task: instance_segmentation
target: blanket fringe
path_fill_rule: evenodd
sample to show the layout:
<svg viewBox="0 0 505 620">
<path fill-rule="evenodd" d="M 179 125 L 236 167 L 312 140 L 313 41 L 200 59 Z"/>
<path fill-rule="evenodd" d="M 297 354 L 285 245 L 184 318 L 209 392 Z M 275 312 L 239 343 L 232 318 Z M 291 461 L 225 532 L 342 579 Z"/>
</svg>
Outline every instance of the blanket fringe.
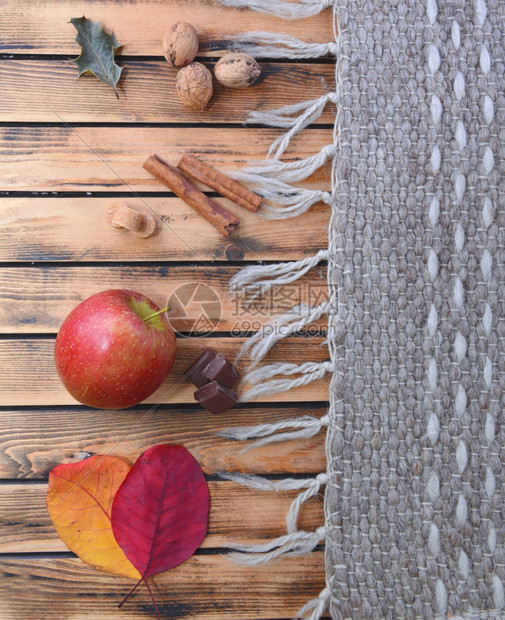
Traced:
<svg viewBox="0 0 505 620">
<path fill-rule="evenodd" d="M 229 473 L 220 474 L 223 479 L 232 481 L 252 489 L 264 491 L 283 491 L 304 489 L 293 501 L 286 516 L 286 527 L 288 533 L 293 533 L 297 531 L 298 527 L 298 516 L 302 504 L 319 493 L 321 487 L 327 483 L 328 477 L 326 473 L 320 473 L 316 477 L 301 479 L 288 478 L 277 481 L 273 481 L 261 476 L 251 474 Z"/>
<path fill-rule="evenodd" d="M 267 180 L 274 179 L 288 183 L 292 183 L 306 179 L 335 155 L 335 148 L 333 144 L 327 144 L 319 152 L 306 158 L 289 162 L 285 162 L 278 159 L 268 159 L 257 163 L 242 170 L 241 175 L 242 180 L 253 182 L 259 182 L 258 177 L 263 177 Z"/>
<path fill-rule="evenodd" d="M 261 330 L 244 342 L 237 355 L 236 362 L 246 354 L 250 359 L 249 369 L 254 368 L 265 356 L 278 341 L 290 336 L 301 333 L 303 329 L 330 311 L 330 302 L 325 302 L 315 307 L 309 306 L 305 304 L 301 304 L 293 307 L 287 313 L 275 317 L 263 325 Z"/>
<path fill-rule="evenodd" d="M 244 383 L 256 384 L 239 397 L 240 402 L 248 402 L 256 399 L 262 396 L 268 396 L 290 390 L 323 378 L 329 372 L 334 372 L 334 365 L 329 361 L 322 362 L 306 362 L 300 365 L 289 363 L 277 363 L 269 364 L 245 374 L 243 378 Z M 300 375 L 293 379 L 274 379 L 267 381 L 265 380 L 275 375 L 282 375 L 286 377 L 296 374 Z"/>
<path fill-rule="evenodd" d="M 253 174 L 245 172 L 236 172 L 230 175 L 235 179 L 253 185 L 252 190 L 263 197 L 265 201 L 258 215 L 267 219 L 287 219 L 299 216 L 304 213 L 313 205 L 320 202 L 330 205 L 332 201 L 332 193 L 322 190 L 310 190 L 293 186 L 273 178 L 266 178 L 259 174 Z"/>
<path fill-rule="evenodd" d="M 244 268 L 231 278 L 230 283 L 230 290 L 234 293 L 254 293 L 254 297 L 263 294 L 275 286 L 280 286 L 294 282 L 305 274 L 310 270 L 321 262 L 329 259 L 329 251 L 326 249 L 318 251 L 315 255 L 305 257 L 297 261 L 287 262 L 265 265 L 254 265 Z"/>
<path fill-rule="evenodd" d="M 301 19 L 317 15 L 322 11 L 334 5 L 332 0 L 298 0 L 292 3 L 279 0 L 220 0 L 220 3 L 226 6 L 238 8 L 244 8 L 279 17 L 289 20 L 294 19 Z"/>
<path fill-rule="evenodd" d="M 317 153 L 296 161 L 283 161 L 282 157 L 296 136 L 322 116 L 327 104 L 337 104 L 337 94 L 334 90 L 310 100 L 272 110 L 250 112 L 246 122 L 282 129 L 281 134 L 272 142 L 266 160 L 249 163 L 246 168 L 230 173 L 234 178 L 247 184 L 263 198 L 263 205 L 258 214 L 268 219 L 286 219 L 303 214 L 313 205 L 320 202 L 333 206 L 338 180 L 336 176 L 336 150 L 333 144 L 324 145 Z M 329 301 L 315 306 L 301 304 L 269 322 L 242 347 L 237 358 L 248 355 L 251 362 L 241 381 L 250 389 L 241 394 L 240 401 L 245 402 L 292 389 L 322 378 L 336 369 L 332 361 L 295 363 L 279 362 L 258 366 L 273 346 L 283 338 L 297 333 L 331 310 Z M 286 19 L 301 19 L 316 15 L 327 8 L 333 7 L 333 23 L 336 42 L 310 43 L 282 33 L 250 32 L 229 38 L 229 49 L 238 49 L 258 58 L 278 58 L 295 59 L 324 57 L 328 55 L 339 56 L 335 0 L 220 0 L 222 5 L 253 10 Z M 261 491 L 299 490 L 286 515 L 286 534 L 262 544 L 248 546 L 236 545 L 228 557 L 240 563 L 255 566 L 284 555 L 303 554 L 313 551 L 328 535 L 325 525 L 312 532 L 297 529 L 301 505 L 316 496 L 329 479 L 327 473 L 304 479 L 269 480 L 259 476 L 232 473 L 224 474 L 225 478 Z M 267 265 L 255 265 L 242 270 L 231 279 L 230 286 L 232 292 L 246 294 L 248 302 L 274 288 L 294 282 L 320 263 L 330 258 L 329 250 L 325 249 L 297 261 Z M 245 451 L 272 443 L 313 437 L 335 420 L 331 404 L 328 413 L 318 418 L 307 414 L 294 419 L 251 426 L 243 426 L 225 429 L 219 434 L 231 440 L 249 440 Z M 327 580 L 326 586 L 316 599 L 311 600 L 298 612 L 297 617 L 309 615 L 312 620 L 318 620 L 329 606 L 331 581 Z M 326 164 L 332 159 L 331 177 L 332 192 L 295 186 L 307 179 Z M 338 140 L 334 124 L 334 144 Z"/>
<path fill-rule="evenodd" d="M 245 452 L 262 446 L 270 443 L 305 438 L 311 438 L 320 432 L 322 428 L 328 426 L 329 422 L 329 417 L 327 414 L 319 418 L 311 416 L 302 416 L 290 420 L 264 424 L 253 426 L 242 426 L 229 428 L 219 432 L 219 435 L 231 440 L 245 440 L 258 438 L 262 438 L 250 444 L 245 448 Z M 288 432 L 279 432 L 287 429 L 295 429 Z"/>
<path fill-rule="evenodd" d="M 337 47 L 334 41 L 326 43 L 308 43 L 290 35 L 261 31 L 251 31 L 240 35 L 225 37 L 232 43 L 230 47 L 251 55 L 256 58 L 313 58 L 322 57 L 328 55 L 336 55 L 337 51 Z"/>
<path fill-rule="evenodd" d="M 316 99 L 310 100 L 287 106 L 278 109 L 263 112 L 255 111 L 250 112 L 247 118 L 247 123 L 258 123 L 270 126 L 283 128 L 287 128 L 290 130 L 279 137 L 272 143 L 268 154 L 278 158 L 283 154 L 293 137 L 320 117 L 324 109 L 328 102 L 336 103 L 336 94 L 333 92 L 329 92 Z M 297 116 L 293 116 L 299 113 L 301 113 Z"/>
<path fill-rule="evenodd" d="M 298 531 L 284 535 L 263 544 L 243 546 L 239 545 L 230 547 L 236 552 L 229 553 L 229 557 L 235 561 L 242 564 L 252 566 L 262 564 L 270 561 L 283 555 L 299 555 L 308 553 L 316 548 L 316 546 L 325 540 L 327 531 L 325 526 L 321 526 L 314 532 Z"/>
<path fill-rule="evenodd" d="M 309 617 L 309 620 L 318 620 L 326 610 L 328 606 L 331 594 L 329 588 L 325 587 L 320 593 L 318 597 L 310 601 L 299 610 L 295 616 L 295 620 L 307 617 L 306 615 L 309 611 L 313 611 Z"/>
</svg>

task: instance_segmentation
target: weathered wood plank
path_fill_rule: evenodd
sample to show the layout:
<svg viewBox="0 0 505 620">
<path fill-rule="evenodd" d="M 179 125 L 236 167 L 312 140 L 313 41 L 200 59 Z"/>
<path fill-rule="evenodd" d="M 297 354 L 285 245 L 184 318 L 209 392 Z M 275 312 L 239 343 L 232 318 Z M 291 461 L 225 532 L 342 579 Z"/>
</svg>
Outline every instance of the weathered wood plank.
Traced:
<svg viewBox="0 0 505 620">
<path fill-rule="evenodd" d="M 231 482 L 221 481 L 210 481 L 208 485 L 211 499 L 208 532 L 202 544 L 203 548 L 225 547 L 237 542 L 248 544 L 257 544 L 286 533 L 285 517 L 291 503 L 296 498 L 296 492 L 268 492 L 254 491 Z M 38 484 L 8 485 L 0 485 L 0 521 L 3 525 L 0 531 L 0 553 L 27 553 L 67 551 L 67 547 L 59 538 L 49 516 L 46 505 L 47 485 Z M 302 505 L 299 517 L 299 527 L 308 531 L 313 531 L 323 523 L 322 495 Z"/>
<path fill-rule="evenodd" d="M 173 23 L 180 21 L 190 22 L 198 31 L 200 39 L 199 55 L 213 55 L 227 45 L 221 40 L 227 36 L 251 30 L 265 30 L 294 35 L 311 42 L 324 42 L 333 39 L 331 12 L 327 11 L 309 19 L 286 21 L 251 11 L 244 12 L 227 8 L 208 0 L 172 0 L 168 3 L 163 0 L 132 0 L 119 6 L 115 0 L 85 0 L 86 17 L 95 21 L 100 21 L 108 31 L 113 30 L 121 45 L 120 54 L 161 55 L 161 43 L 165 30 Z M 81 16 L 81 7 L 74 9 L 60 0 L 5 0 L 2 4 L 2 19 L 0 23 L 0 51 L 4 53 L 63 54 L 78 55 L 78 47 L 74 40 L 76 32 L 72 25 L 68 23 L 70 18 Z"/>
<path fill-rule="evenodd" d="M 239 425 L 254 425 L 277 421 L 285 421 L 304 415 L 311 415 L 318 418 L 326 413 L 325 406 L 249 408 L 241 405 L 218 416 L 211 415 L 196 404 L 192 409 L 167 409 L 164 405 L 150 411 L 134 409 L 113 412 L 91 409 L 87 410 L 75 409 L 28 409 L 0 411 L 0 479 L 45 479 L 54 465 L 64 462 L 73 463 L 93 454 L 112 454 L 134 460 L 145 450 L 158 443 L 182 444 L 196 457 L 207 475 L 222 471 L 239 471 L 248 473 L 301 474 L 317 474 L 325 469 L 324 444 L 324 431 L 310 439 L 284 442 L 249 450 L 243 450 L 248 443 L 223 439 L 218 434 L 222 429 Z"/>
<path fill-rule="evenodd" d="M 225 199 L 215 199 L 239 217 L 242 223 L 232 237 L 224 237 L 190 207 L 178 198 L 132 198 L 120 199 L 132 208 L 158 214 L 156 235 L 147 239 L 140 239 L 124 230 L 114 229 L 105 223 L 104 212 L 111 199 L 103 198 L 0 198 L 0 227 L 2 231 L 2 242 L 0 246 L 0 262 L 58 261 L 69 262 L 94 261 L 186 261 L 203 262 L 217 260 L 294 260 L 317 251 L 327 243 L 326 235 L 330 212 L 326 205 L 314 205 L 306 214 L 290 220 L 266 220 L 255 214 L 234 206 Z"/>
<path fill-rule="evenodd" d="M 168 315 L 176 332 L 190 332 L 197 329 L 198 324 L 202 318 L 210 320 L 218 332 L 228 331 L 234 334 L 257 331 L 272 317 L 285 313 L 294 306 L 301 303 L 316 306 L 327 300 L 326 267 L 318 267 L 296 282 L 277 288 L 248 306 L 245 295 L 230 296 L 229 283 L 232 276 L 238 272 L 238 267 L 218 266 L 206 263 L 195 266 L 136 266 L 70 267 L 0 268 L 0 298 L 4 301 L 0 306 L 0 333 L 56 333 L 69 312 L 84 299 L 100 291 L 112 288 L 121 288 L 141 291 L 161 307 L 172 306 Z M 325 329 L 328 320 L 326 316 L 306 327 L 305 331 L 314 335 L 316 331 Z M 187 297 L 196 294 L 200 301 L 185 303 Z M 212 307 L 202 306 L 203 301 L 212 302 Z"/>
<path fill-rule="evenodd" d="M 248 163 L 264 159 L 272 142 L 283 130 L 251 127 L 242 128 L 190 127 L 145 127 L 139 125 L 128 127 L 5 126 L 0 128 L 0 190 L 45 192 L 66 191 L 129 191 L 136 192 L 169 190 L 142 168 L 142 164 L 151 154 L 156 153 L 175 166 L 184 153 L 192 153 L 217 169 L 225 172 L 239 169 Z M 288 162 L 315 154 L 325 145 L 332 142 L 331 129 L 305 129 L 301 135 L 294 138 L 290 148 L 282 159 Z M 304 187 L 329 189 L 330 184 L 330 171 L 327 165 L 303 183 Z"/>
<path fill-rule="evenodd" d="M 25 405 L 68 405 L 76 402 L 65 390 L 56 373 L 53 356 L 54 340 L 37 339 L 35 340 L 8 340 L 0 341 L 0 366 L 3 370 L 0 374 L 0 405 L 10 406 Z M 230 359 L 234 359 L 244 339 L 239 337 L 231 338 L 179 338 L 177 357 L 169 377 L 155 393 L 145 401 L 154 405 L 165 403 L 193 403 L 194 386 L 187 381 L 182 381 L 185 371 L 205 346 L 210 346 L 221 352 Z M 328 358 L 327 347 L 322 345 L 323 338 L 299 337 L 286 339 L 277 344 L 265 358 L 265 363 L 290 360 L 294 363 L 302 363 L 306 361 L 322 361 Z M 297 388 L 258 400 L 273 402 L 306 402 L 327 400 L 329 386 L 325 378 Z"/>
<path fill-rule="evenodd" d="M 161 57 L 160 44 L 164 29 L 175 20 L 191 21 L 201 34 L 201 56 L 220 56 L 226 34 L 262 29 L 288 33 L 310 41 L 332 40 L 331 10 L 308 20 L 285 21 L 248 11 L 225 10 L 212 0 L 128 0 L 87 0 L 86 15 L 113 29 L 130 60 L 118 59 L 124 69 L 118 102 L 110 89 L 90 76 L 76 80 L 76 66 L 64 59 L 26 59 L 29 54 L 78 56 L 74 28 L 68 23 L 75 3 L 56 0 L 3 0 L 0 24 L 0 52 L 27 56 L 0 60 L 0 119 L 4 122 L 61 123 L 56 127 L 14 126 L 0 128 L 0 192 L 128 192 L 127 203 L 143 210 L 152 207 L 164 220 L 156 237 L 142 241 L 107 227 L 102 220 L 108 198 L 8 197 L 0 199 L 0 224 L 3 234 L 0 262 L 80 261 L 190 261 L 200 264 L 171 273 L 170 268 L 83 267 L 5 270 L 0 277 L 0 333 L 55 332 L 70 307 L 97 289 L 145 284 L 150 295 L 161 303 L 178 282 L 203 273 L 223 300 L 223 320 L 218 329 L 232 329 L 232 303 L 225 295 L 225 284 L 234 269 L 218 270 L 205 264 L 213 260 L 295 259 L 319 246 L 325 234 L 329 210 L 320 204 L 298 220 L 270 223 L 221 201 L 239 214 L 243 223 L 236 237 L 224 239 L 176 198 L 138 198 L 135 193 L 165 190 L 140 167 L 145 158 L 155 151 L 175 163 L 182 152 L 192 151 L 221 170 L 241 168 L 247 161 L 262 159 L 279 130 L 209 127 L 216 123 L 243 123 L 249 109 L 268 109 L 315 97 L 335 88 L 332 64 L 262 62 L 263 80 L 253 88 L 233 92 L 218 86 L 210 107 L 198 114 L 180 105 L 174 90 L 175 72 Z M 54 338 L 0 340 L 0 404 L 23 407 L 0 411 L 0 479 L 45 479 L 53 465 L 108 451 L 132 459 L 155 443 L 180 443 L 189 448 L 209 475 L 222 470 L 260 473 L 315 474 L 325 469 L 324 431 L 311 439 L 277 444 L 243 453 L 244 443 L 227 441 L 215 435 L 220 429 L 239 424 L 257 424 L 309 414 L 323 415 L 329 387 L 322 381 L 267 399 L 274 402 L 307 400 L 307 406 L 238 407 L 216 417 L 198 408 L 192 397 L 193 387 L 187 382 L 176 384 L 203 346 L 212 346 L 233 358 L 243 338 L 180 338 L 178 360 L 170 378 L 150 400 L 152 407 L 113 412 L 66 406 L 75 404 L 57 378 L 53 363 Z M 89 568 L 76 558 L 29 556 L 38 552 L 57 553 L 65 548 L 55 534 L 44 506 L 46 484 L 0 483 L 0 618 L 117 619 L 116 605 L 133 584 Z M 152 580 L 162 616 L 215 620 L 228 618 L 269 619 L 291 617 L 324 586 L 324 556 L 320 552 L 253 569 L 237 566 L 221 555 L 206 555 L 205 550 L 181 566 Z M 212 502 L 208 537 L 203 546 L 211 549 L 228 544 L 231 540 L 258 541 L 283 533 L 285 513 L 294 494 L 257 493 L 227 482 L 210 480 Z M 266 361 L 322 360 L 328 356 L 321 338 L 293 338 L 277 346 Z M 285 159 L 307 157 L 332 140 L 330 130 L 312 129 L 295 139 Z M 145 588 L 140 588 L 120 612 L 132 618 L 153 618 L 153 607 Z M 320 498 L 302 508 L 301 526 L 313 530 L 323 520 Z M 328 188 L 329 167 L 316 172 L 305 185 L 314 188 Z M 319 122 L 332 124 L 335 106 L 329 105 Z M 144 127 L 140 123 L 172 123 L 177 127 Z M 69 127 L 78 122 L 101 123 L 101 127 Z M 104 123 L 138 123 L 134 126 L 106 127 Z M 132 60 L 131 56 L 157 56 L 159 60 Z M 182 127 L 203 122 L 207 127 Z"/>
<path fill-rule="evenodd" d="M 177 567 L 150 580 L 163 618 L 190 618 L 194 620 L 222 620 L 227 618 L 268 619 L 293 617 L 301 606 L 318 595 L 324 584 L 324 563 L 323 552 L 315 552 L 302 557 L 287 557 L 261 567 L 243 567 L 220 555 L 196 555 Z M 75 558 L 0 558 L 0 596 L 3 620 L 16 620 L 33 617 L 58 620 L 84 617 L 88 620 L 112 620 L 118 617 L 117 605 L 132 586 L 132 581 L 99 572 Z M 123 616 L 153 620 L 153 608 L 146 588 L 140 587 L 120 611 Z"/>
<path fill-rule="evenodd" d="M 195 112 L 181 104 L 175 91 L 176 71 L 165 62 L 149 61 L 130 61 L 123 63 L 124 69 L 118 88 L 121 99 L 117 100 L 111 88 L 100 82 L 93 76 L 84 76 L 78 79 L 75 65 L 69 61 L 43 60 L 0 60 L 0 81 L 3 85 L 0 114 L 3 121 L 33 121 L 74 123 L 79 121 L 100 122 L 208 122 L 244 122 L 249 110 L 275 108 L 314 98 L 334 89 L 334 68 L 333 64 L 284 63 L 280 64 L 262 63 L 262 78 L 255 86 L 244 89 L 227 89 L 217 84 L 211 102 L 203 112 Z M 334 123 L 334 105 L 329 105 L 319 121 Z"/>
</svg>

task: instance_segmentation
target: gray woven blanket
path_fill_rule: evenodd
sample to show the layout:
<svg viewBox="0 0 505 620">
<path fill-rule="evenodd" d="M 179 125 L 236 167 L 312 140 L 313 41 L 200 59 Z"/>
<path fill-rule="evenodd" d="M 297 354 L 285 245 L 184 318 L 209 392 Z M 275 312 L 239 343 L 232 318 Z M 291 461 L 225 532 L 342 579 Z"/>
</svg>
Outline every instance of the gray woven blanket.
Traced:
<svg viewBox="0 0 505 620">
<path fill-rule="evenodd" d="M 505 466 L 505 276 L 505 2 L 498 0 L 338 0 L 326 2 L 298 1 L 296 19 L 332 6 L 338 27 L 335 42 L 320 50 L 313 44 L 311 55 L 336 54 L 336 89 L 324 98 L 251 119 L 289 129 L 274 146 L 274 163 L 247 170 L 241 178 L 254 182 L 269 201 L 287 196 L 281 184 L 302 179 L 280 161 L 288 140 L 315 119 L 325 105 L 336 103 L 335 141 L 317 157 L 298 166 L 309 173 L 328 158 L 333 158 L 333 186 L 330 194 L 296 196 L 290 206 L 277 199 L 282 217 L 298 214 L 320 199 L 332 209 L 327 248 L 297 263 L 245 270 L 231 283 L 235 288 L 260 291 L 297 278 L 323 259 L 328 261 L 330 304 L 293 310 L 290 334 L 311 322 L 317 313 L 328 313 L 330 361 L 322 365 L 276 364 L 253 370 L 248 379 L 258 384 L 244 399 L 331 376 L 329 412 L 322 420 L 294 420 L 289 433 L 282 424 L 228 433 L 231 438 L 264 437 L 268 440 L 310 436 L 327 426 L 327 472 L 300 487 L 303 502 L 325 484 L 326 524 L 316 532 L 300 532 L 296 527 L 297 506 L 292 509 L 286 537 L 250 550 L 262 561 L 283 553 L 304 552 L 323 540 L 326 546 L 326 589 L 302 611 L 318 619 L 328 608 L 333 618 L 505 618 Z M 227 4 L 282 14 L 282 2 L 227 0 Z M 275 341 L 272 336 L 257 336 L 248 347 L 255 365 Z M 278 41 L 279 49 L 298 49 L 285 38 Z M 271 43 L 265 33 L 255 41 L 264 46 Z"/>
</svg>

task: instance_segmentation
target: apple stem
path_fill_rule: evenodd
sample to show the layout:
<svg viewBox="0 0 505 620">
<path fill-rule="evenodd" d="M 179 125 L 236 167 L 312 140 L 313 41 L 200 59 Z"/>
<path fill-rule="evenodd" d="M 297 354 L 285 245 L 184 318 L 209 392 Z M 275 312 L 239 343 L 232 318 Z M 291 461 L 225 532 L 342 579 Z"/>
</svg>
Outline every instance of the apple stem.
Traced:
<svg viewBox="0 0 505 620">
<path fill-rule="evenodd" d="M 149 321 L 149 320 L 154 318 L 170 310 L 171 309 L 170 306 L 166 306 L 166 307 L 149 315 L 145 318 L 142 320 L 145 322 Z"/>
</svg>

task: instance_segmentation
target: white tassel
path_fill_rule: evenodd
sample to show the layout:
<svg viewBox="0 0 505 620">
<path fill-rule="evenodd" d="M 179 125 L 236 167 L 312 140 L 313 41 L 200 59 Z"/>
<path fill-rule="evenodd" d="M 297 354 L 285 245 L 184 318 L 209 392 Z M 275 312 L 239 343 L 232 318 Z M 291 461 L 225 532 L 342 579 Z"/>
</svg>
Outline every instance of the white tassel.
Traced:
<svg viewBox="0 0 505 620">
<path fill-rule="evenodd" d="M 242 346 L 237 354 L 236 361 L 245 355 L 249 356 L 251 361 L 249 369 L 254 368 L 278 341 L 297 333 L 301 330 L 329 312 L 330 308 L 330 302 L 325 302 L 316 307 L 312 307 L 305 304 L 298 305 L 292 308 L 285 314 L 275 317 L 263 325 L 259 331 L 248 339 Z"/>
<path fill-rule="evenodd" d="M 235 293 L 255 293 L 254 297 L 263 294 L 275 286 L 281 286 L 297 280 L 323 260 L 328 260 L 330 252 L 326 249 L 318 251 L 314 256 L 307 256 L 297 261 L 279 263 L 268 265 L 255 265 L 241 269 L 238 273 L 233 276 L 230 281 L 230 290 Z"/>
<path fill-rule="evenodd" d="M 321 379 L 329 372 L 333 372 L 334 368 L 332 362 L 326 361 L 324 362 L 306 362 L 300 365 L 285 363 L 276 363 L 264 366 L 251 372 L 246 374 L 243 378 L 243 383 L 257 383 L 250 389 L 240 396 L 240 402 L 247 402 L 255 399 L 261 396 L 266 396 L 286 391 L 299 386 L 306 385 L 317 379 Z M 295 374 L 300 374 L 300 376 L 294 379 L 276 379 L 267 381 L 267 379 L 277 374 L 287 376 Z M 308 435 L 299 435 L 303 437 Z"/>
<path fill-rule="evenodd" d="M 270 159 L 259 162 L 242 170 L 242 174 L 249 174 L 272 178 L 288 183 L 300 181 L 307 178 L 326 163 L 331 158 L 335 156 L 335 147 L 332 143 L 325 146 L 317 153 L 304 159 L 297 160 L 289 162 L 284 162 L 278 159 Z M 255 176 L 253 182 L 258 182 L 257 176 Z"/>
<path fill-rule="evenodd" d="M 271 57 L 280 58 L 315 58 L 325 56 L 329 54 L 336 55 L 337 51 L 337 46 L 335 42 L 331 41 L 327 43 L 308 43 L 289 35 L 262 31 L 253 31 L 238 35 L 225 38 L 232 41 L 236 44 L 229 47 L 233 49 L 237 48 L 241 51 L 249 54 L 256 58 L 267 58 Z"/>
<path fill-rule="evenodd" d="M 253 191 L 263 197 L 265 201 L 261 209 L 257 214 L 267 219 L 286 219 L 295 217 L 307 211 L 310 207 L 318 202 L 323 202 L 328 205 L 332 204 L 333 200 L 331 193 L 323 190 L 310 190 L 292 186 L 275 179 L 268 179 L 258 174 L 253 174 L 242 172 L 236 172 L 230 176 L 236 179 L 250 184 L 254 184 Z"/>
<path fill-rule="evenodd" d="M 323 483 L 326 484 L 328 478 L 326 474 L 320 474 L 315 478 L 298 479 L 294 478 L 287 478 L 280 480 L 271 480 L 262 476 L 251 474 L 222 472 L 218 475 L 224 479 L 255 490 L 266 491 L 285 491 L 305 489 L 313 486 L 315 482 L 319 479 L 318 484 L 318 489 Z"/>
<path fill-rule="evenodd" d="M 299 118 L 293 115 L 303 113 L 317 105 L 324 106 L 332 97 L 336 103 L 336 97 L 335 93 L 328 93 L 315 99 L 303 101 L 276 109 L 263 112 L 255 111 L 250 112 L 247 120 L 252 123 L 260 123 L 281 128 L 292 128 Z"/>
<path fill-rule="evenodd" d="M 308 486 L 306 490 L 299 494 L 291 504 L 290 508 L 286 516 L 286 522 L 287 532 L 290 533 L 297 531 L 298 525 L 298 518 L 301 505 L 309 499 L 316 496 L 319 492 L 322 485 L 328 483 L 328 475 L 325 473 L 321 473 L 316 476 Z"/>
<path fill-rule="evenodd" d="M 228 439 L 235 440 L 246 440 L 256 438 L 260 439 L 247 446 L 246 451 L 274 442 L 303 438 L 311 438 L 321 431 L 322 428 L 328 426 L 329 422 L 329 416 L 325 415 L 320 418 L 316 418 L 312 416 L 303 416 L 291 420 L 252 426 L 235 427 L 226 429 L 220 432 L 219 435 Z M 287 429 L 298 429 L 293 431 L 278 433 L 278 432 Z"/>
<path fill-rule="evenodd" d="M 299 531 L 278 537 L 267 543 L 255 545 L 245 546 L 238 545 L 230 547 L 239 552 L 227 554 L 229 557 L 239 563 L 252 566 L 262 564 L 280 556 L 288 554 L 293 555 L 299 555 L 307 553 L 311 551 L 321 542 L 327 537 L 326 527 L 322 526 L 314 532 Z"/>
<path fill-rule="evenodd" d="M 269 155 L 273 154 L 275 158 L 279 158 L 285 151 L 292 137 L 319 118 L 328 102 L 336 103 L 336 96 L 335 92 L 329 92 L 319 98 L 284 107 L 279 109 L 265 112 L 252 111 L 248 116 L 247 122 L 252 123 L 259 123 L 271 126 L 285 128 L 289 128 L 289 131 L 277 138 L 272 144 L 269 150 Z M 292 115 L 302 112 L 298 117 Z"/>
<path fill-rule="evenodd" d="M 332 200 L 331 193 L 319 190 L 313 191 L 301 189 L 292 194 L 293 201 L 287 203 L 287 207 L 281 207 L 265 204 L 257 214 L 266 219 L 273 219 L 277 220 L 293 218 L 303 214 L 313 205 L 320 202 L 330 205 Z"/>
<path fill-rule="evenodd" d="M 221 477 L 256 490 L 267 491 L 281 491 L 306 489 L 298 495 L 292 503 L 286 517 L 287 532 L 290 533 L 297 531 L 297 525 L 298 517 L 301 506 L 304 502 L 318 494 L 322 485 L 326 484 L 329 476 L 325 473 L 318 474 L 315 478 L 301 479 L 288 478 L 277 481 L 272 481 L 261 476 L 251 474 L 229 473 L 222 473 Z"/>
<path fill-rule="evenodd" d="M 310 611 L 312 612 L 308 620 L 319 620 L 327 608 L 331 595 L 329 588 L 325 587 L 319 594 L 318 598 L 311 600 L 298 611 L 295 617 L 296 620 L 306 617 L 305 614 Z"/>
<path fill-rule="evenodd" d="M 220 3 L 226 6 L 248 9 L 280 17 L 286 20 L 307 18 L 318 14 L 323 10 L 333 6 L 333 0 L 298 0 L 292 3 L 279 0 L 220 0 Z"/>
</svg>

